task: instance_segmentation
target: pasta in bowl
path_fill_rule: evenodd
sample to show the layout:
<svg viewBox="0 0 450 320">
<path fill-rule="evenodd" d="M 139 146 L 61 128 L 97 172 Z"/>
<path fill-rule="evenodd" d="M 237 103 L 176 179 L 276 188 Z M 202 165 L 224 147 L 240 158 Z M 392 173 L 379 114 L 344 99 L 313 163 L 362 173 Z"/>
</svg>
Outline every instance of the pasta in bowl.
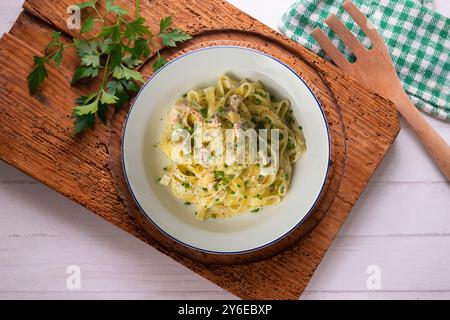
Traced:
<svg viewBox="0 0 450 320">
<path fill-rule="evenodd" d="M 189 91 L 175 103 L 166 120 L 166 126 L 159 145 L 170 161 L 169 165 L 164 168 L 165 173 L 159 180 L 162 185 L 170 185 L 174 195 L 189 205 L 193 204 L 196 208 L 195 216 L 200 220 L 231 217 L 243 213 L 255 213 L 267 206 L 279 204 L 288 191 L 292 172 L 292 166 L 307 150 L 301 127 L 295 119 L 289 101 L 285 99 L 276 101 L 274 96 L 266 90 L 262 82 L 245 79 L 238 81 L 224 74 L 218 80 L 214 86 Z M 252 145 L 256 146 L 264 134 L 266 139 L 258 145 L 267 146 L 266 150 L 254 151 L 254 161 L 250 160 Z M 200 138 L 197 160 L 193 155 L 193 138 Z M 232 147 L 223 152 L 226 136 L 231 137 Z M 242 162 L 235 153 L 239 142 L 242 143 Z M 182 147 L 187 145 L 184 159 L 176 159 Z M 267 133 L 273 130 L 277 131 L 274 139 L 267 139 Z M 185 139 L 180 139 L 182 129 L 186 132 Z M 239 133 L 249 140 L 239 139 Z M 270 164 L 271 157 L 276 161 Z M 275 138 L 278 146 L 275 148 Z M 219 156 L 218 149 L 222 150 Z"/>
<path fill-rule="evenodd" d="M 325 186 L 330 160 L 330 141 L 326 119 L 318 101 L 301 77 L 286 65 L 272 57 L 258 51 L 239 47 L 221 46 L 196 50 L 173 60 L 148 80 L 136 98 L 130 111 L 123 131 L 122 156 L 124 175 L 131 193 L 145 218 L 167 236 L 181 244 L 199 251 L 215 254 L 239 254 L 264 248 L 282 239 L 306 220 L 318 202 Z M 223 148 L 218 147 L 217 141 L 223 141 Z"/>
</svg>

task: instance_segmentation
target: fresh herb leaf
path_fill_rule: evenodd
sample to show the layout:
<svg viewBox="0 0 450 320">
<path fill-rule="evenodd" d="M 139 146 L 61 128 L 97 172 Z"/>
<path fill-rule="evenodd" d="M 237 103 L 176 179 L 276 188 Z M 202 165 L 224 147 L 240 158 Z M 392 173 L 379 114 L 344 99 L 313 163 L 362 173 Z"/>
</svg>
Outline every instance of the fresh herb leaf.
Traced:
<svg viewBox="0 0 450 320">
<path fill-rule="evenodd" d="M 135 40 L 133 50 L 132 48 L 132 53 L 134 57 L 139 57 L 144 56 L 142 57 L 146 58 L 151 54 L 149 46 L 150 42 L 150 41 L 144 38 L 139 38 Z"/>
<path fill-rule="evenodd" d="M 112 80 L 107 83 L 108 93 L 115 96 L 119 99 L 117 105 L 121 106 L 128 101 L 129 101 L 130 97 L 130 96 L 126 88 L 120 80 Z"/>
<path fill-rule="evenodd" d="M 163 58 L 161 56 L 159 52 L 158 52 L 156 61 L 155 62 L 152 67 L 153 71 L 155 72 L 157 71 L 167 64 L 167 61 Z"/>
<path fill-rule="evenodd" d="M 122 63 L 121 65 L 115 68 L 113 72 L 113 77 L 117 79 L 135 80 L 136 81 L 140 82 L 144 82 L 144 80 L 142 76 L 139 72 L 126 67 Z"/>
<path fill-rule="evenodd" d="M 107 38 L 105 39 L 99 39 L 98 44 L 97 42 L 98 49 L 100 52 L 100 54 L 106 54 L 108 53 L 110 48 L 113 43 L 112 39 L 111 38 Z"/>
<path fill-rule="evenodd" d="M 129 92 L 135 92 L 139 91 L 140 88 L 139 87 L 134 81 L 130 80 L 122 80 L 122 83 Z"/>
<path fill-rule="evenodd" d="M 96 55 L 85 55 L 81 60 L 81 64 L 88 67 L 90 66 L 93 68 L 98 68 L 100 65 L 100 56 Z"/>
<path fill-rule="evenodd" d="M 96 1 L 90 1 L 86 2 L 78 4 L 77 5 L 81 10 L 87 8 L 91 7 L 94 8 L 96 7 Z"/>
<path fill-rule="evenodd" d="M 75 107 L 73 114 L 78 117 L 81 116 L 91 114 L 95 114 L 98 110 L 99 100 L 98 96 L 93 102 L 88 104 Z"/>
<path fill-rule="evenodd" d="M 176 47 L 178 42 L 183 42 L 192 39 L 192 37 L 181 30 L 179 29 L 175 29 L 167 33 L 162 33 L 159 35 L 165 45 L 169 47 Z"/>
<path fill-rule="evenodd" d="M 52 31 L 52 39 L 49 43 L 46 48 L 46 50 L 48 50 L 56 46 L 56 47 L 60 47 L 62 44 L 60 40 L 61 34 L 61 32 Z"/>
<path fill-rule="evenodd" d="M 110 38 L 115 42 L 119 42 L 121 39 L 121 34 L 122 36 L 121 30 L 119 25 L 112 25 L 114 26 L 104 27 L 102 28 L 100 33 L 99 36 L 105 38 Z"/>
<path fill-rule="evenodd" d="M 80 134 L 88 128 L 94 128 L 96 116 L 104 123 L 106 123 L 107 108 L 112 105 L 118 108 L 130 100 L 133 93 L 139 90 L 140 85 L 144 80 L 141 74 L 134 69 L 142 64 L 142 60 L 150 56 L 151 52 L 151 45 L 156 37 L 159 37 L 166 46 L 174 46 L 178 43 L 192 38 L 179 29 L 170 29 L 172 22 L 172 16 L 166 17 L 160 21 L 160 33 L 155 35 L 145 23 L 145 19 L 139 15 L 139 1 L 136 1 L 136 16 L 135 20 L 123 17 L 129 13 L 125 8 L 115 4 L 115 0 L 104 0 L 103 5 L 106 9 L 106 14 L 113 13 L 117 19 L 105 19 L 98 10 L 97 6 L 101 0 L 83 2 L 77 5 L 80 10 L 92 8 L 92 13 L 82 20 L 81 34 L 93 32 L 97 22 L 102 22 L 102 27 L 97 35 L 89 40 L 74 39 L 72 44 L 65 45 L 62 40 L 62 32 L 53 32 L 52 37 L 44 51 L 44 55 L 34 57 L 35 66 L 27 78 L 30 94 L 36 93 L 39 87 L 48 77 L 46 64 L 51 62 L 58 66 L 62 65 L 64 52 L 67 47 L 75 47 L 81 63 L 74 72 L 72 82 L 74 84 L 85 78 L 96 78 L 101 76 L 101 84 L 97 90 L 88 96 L 77 99 L 76 106 L 73 111 L 74 125 L 74 134 Z M 156 72 L 168 62 L 157 51 L 157 58 L 152 67 Z M 189 183 L 185 183 L 185 187 L 190 187 Z"/>
<path fill-rule="evenodd" d="M 93 129 L 95 126 L 95 115 L 91 114 L 87 114 L 89 115 L 80 116 L 75 118 L 74 125 L 73 135 L 77 136 L 78 135 L 85 131 L 86 129 L 91 128 Z"/>
<path fill-rule="evenodd" d="M 106 0 L 106 12 L 108 13 L 112 12 L 119 16 L 126 15 L 128 14 L 128 11 L 125 9 L 119 6 L 115 6 L 114 4 L 114 0 Z"/>
<path fill-rule="evenodd" d="M 96 20 L 94 16 L 89 16 L 84 22 L 81 29 L 81 33 L 87 33 L 91 32 L 94 28 Z"/>
<path fill-rule="evenodd" d="M 106 105 L 111 104 L 116 104 L 119 100 L 119 98 L 114 95 L 107 92 L 103 90 L 101 96 L 101 102 Z"/>
<path fill-rule="evenodd" d="M 142 61 L 141 61 L 137 59 L 131 55 L 127 55 L 123 57 L 121 62 L 127 66 L 127 67 L 131 69 L 136 67 L 142 64 Z"/>
<path fill-rule="evenodd" d="M 161 18 L 160 25 L 160 33 L 162 33 L 166 32 L 169 27 L 170 27 L 173 21 L 173 20 L 172 16 L 168 16 L 162 19 Z"/>
<path fill-rule="evenodd" d="M 27 79 L 28 80 L 28 84 L 29 90 L 30 95 L 34 95 L 41 84 L 48 78 L 48 74 L 46 69 L 45 66 L 46 59 L 42 57 L 36 56 L 34 57 L 35 67 L 33 70 L 29 75 Z"/>
<path fill-rule="evenodd" d="M 119 66 L 121 65 L 123 57 L 123 44 L 121 43 L 114 43 L 110 45 L 109 45 L 106 52 L 110 55 L 109 69 L 114 69 Z"/>
<path fill-rule="evenodd" d="M 151 31 L 149 29 L 145 24 L 144 26 L 145 20 L 143 17 L 140 17 L 135 20 L 127 24 L 125 32 L 125 37 L 131 40 L 136 40 L 139 36 L 142 37 L 147 35 L 151 35 Z"/>
<path fill-rule="evenodd" d="M 99 104 L 97 114 L 98 117 L 103 124 L 107 124 L 107 120 L 106 115 L 107 105 L 103 103 L 100 100 Z"/>
<path fill-rule="evenodd" d="M 61 65 L 63 57 L 64 47 L 61 47 L 60 49 L 55 52 L 51 59 L 55 64 L 58 68 Z"/>
<path fill-rule="evenodd" d="M 75 71 L 75 72 L 72 79 L 72 85 L 75 84 L 81 80 L 81 79 L 90 77 L 93 78 L 97 77 L 98 75 L 99 70 L 100 69 L 87 66 L 80 65 Z"/>
<path fill-rule="evenodd" d="M 75 41 L 74 44 L 77 50 L 78 56 L 83 57 L 87 55 L 98 55 L 98 42 L 94 41 Z"/>
</svg>

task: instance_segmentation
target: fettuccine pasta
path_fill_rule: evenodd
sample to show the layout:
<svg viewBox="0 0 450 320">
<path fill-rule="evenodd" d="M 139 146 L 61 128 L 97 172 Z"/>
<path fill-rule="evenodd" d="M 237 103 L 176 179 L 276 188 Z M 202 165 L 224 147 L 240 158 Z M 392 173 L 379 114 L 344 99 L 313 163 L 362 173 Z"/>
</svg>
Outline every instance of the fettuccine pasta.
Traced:
<svg viewBox="0 0 450 320">
<path fill-rule="evenodd" d="M 276 100 L 264 87 L 260 81 L 251 82 L 245 79 L 238 82 L 225 74 L 219 78 L 215 86 L 188 92 L 176 102 L 167 119 L 167 123 L 159 145 L 171 163 L 164 170 L 164 174 L 160 179 L 161 184 L 169 186 L 176 197 L 197 208 L 196 217 L 201 220 L 212 218 L 225 218 L 248 212 L 256 212 L 264 207 L 279 204 L 287 193 L 291 180 L 293 165 L 306 152 L 306 145 L 302 129 L 294 117 L 288 100 Z M 180 142 L 174 141 L 173 132 L 178 129 L 186 129 L 192 139 L 200 126 L 202 129 L 237 130 L 255 129 L 258 133 L 260 129 L 279 130 L 278 142 L 279 146 L 277 159 L 278 163 L 276 170 L 267 166 L 267 160 L 258 153 L 258 163 L 228 163 L 224 161 L 211 164 L 205 161 L 200 153 L 199 162 L 191 161 L 182 164 L 175 161 L 175 145 Z M 218 140 L 206 139 L 202 143 L 202 148 L 217 142 Z M 273 153 L 272 145 L 275 140 L 268 134 L 268 149 Z M 245 148 L 246 157 L 250 151 Z M 223 142 L 224 138 L 218 141 Z"/>
</svg>

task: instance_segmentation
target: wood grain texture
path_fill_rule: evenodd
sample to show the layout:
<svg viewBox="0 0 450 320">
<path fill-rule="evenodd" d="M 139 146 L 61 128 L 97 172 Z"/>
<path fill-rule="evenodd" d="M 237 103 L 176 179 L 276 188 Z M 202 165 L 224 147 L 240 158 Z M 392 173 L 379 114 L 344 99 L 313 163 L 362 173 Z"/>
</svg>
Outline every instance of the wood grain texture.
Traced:
<svg viewBox="0 0 450 320">
<path fill-rule="evenodd" d="M 252 264 L 241 266 L 205 266 L 177 256 L 177 260 L 221 286 L 243 298 L 298 298 L 353 205 L 399 130 L 397 117 L 390 103 L 360 86 L 331 65 L 225 3 L 213 6 L 207 2 L 193 1 L 152 1 L 143 5 L 143 14 L 155 17 L 173 13 L 182 28 L 195 35 L 225 28 L 256 34 L 270 47 L 275 43 L 280 43 L 284 52 L 297 63 L 302 61 L 301 75 L 317 89 L 323 81 L 330 90 L 317 91 L 322 103 L 330 96 L 330 101 L 336 101 L 339 108 L 345 106 L 346 111 L 338 122 L 344 129 L 347 155 L 342 183 L 339 189 L 340 196 L 335 199 L 336 210 L 330 210 L 317 228 L 303 240 L 306 250 L 299 255 L 290 258 L 288 254 L 282 254 L 274 258 L 277 263 L 272 269 L 258 268 L 259 272 L 254 272 L 256 266 Z M 50 70 L 51 76 L 59 80 L 53 85 L 45 84 L 38 96 L 30 98 L 26 91 L 26 74 L 31 67 L 32 55 L 43 48 L 50 35 L 50 27 L 29 14 L 23 14 L 10 33 L 2 39 L 0 50 L 2 76 L 0 93 L 6 103 L 0 109 L 0 154 L 1 158 L 76 201 L 128 232 L 150 243 L 163 252 L 169 253 L 142 233 L 126 213 L 126 209 L 117 192 L 108 169 L 108 149 L 110 130 L 101 126 L 94 132 L 90 132 L 81 140 L 74 140 L 70 135 L 70 121 L 67 117 L 75 97 L 87 88 L 70 88 L 70 74 L 76 63 L 72 54 L 65 59 L 61 70 Z M 28 1 L 25 6 L 28 12 L 65 31 L 64 19 L 60 17 L 70 1 Z M 296 260 L 306 267 L 297 271 L 288 268 Z M 312 77 L 308 72 L 311 68 L 321 79 Z M 15 61 L 6 63 L 7 58 Z"/>
</svg>

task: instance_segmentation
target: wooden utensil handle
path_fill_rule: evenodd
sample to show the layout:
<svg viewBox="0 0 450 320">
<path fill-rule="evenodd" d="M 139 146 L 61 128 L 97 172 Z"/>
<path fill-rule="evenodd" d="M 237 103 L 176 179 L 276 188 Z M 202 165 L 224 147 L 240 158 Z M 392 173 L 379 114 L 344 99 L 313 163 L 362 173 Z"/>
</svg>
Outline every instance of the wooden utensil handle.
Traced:
<svg viewBox="0 0 450 320">
<path fill-rule="evenodd" d="M 403 93 L 394 98 L 393 101 L 396 105 L 399 112 L 411 126 L 419 137 L 438 166 L 447 179 L 447 181 L 450 181 L 450 147 L 446 142 L 430 125 L 412 103 L 404 90 L 400 90 Z"/>
</svg>

